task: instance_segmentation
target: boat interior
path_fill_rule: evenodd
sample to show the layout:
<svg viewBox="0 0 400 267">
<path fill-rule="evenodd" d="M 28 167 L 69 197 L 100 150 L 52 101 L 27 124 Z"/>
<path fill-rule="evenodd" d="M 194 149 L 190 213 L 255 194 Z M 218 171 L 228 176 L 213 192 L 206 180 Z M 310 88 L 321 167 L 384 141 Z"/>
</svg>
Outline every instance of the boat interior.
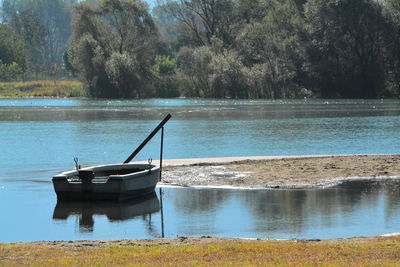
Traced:
<svg viewBox="0 0 400 267">
<path fill-rule="evenodd" d="M 98 166 L 90 168 L 84 168 L 74 171 L 70 172 L 66 174 L 67 178 L 70 182 L 91 181 L 96 182 L 106 182 L 110 176 L 115 175 L 124 175 L 131 174 L 151 169 L 155 167 L 155 165 L 141 164 L 137 164 L 128 166 L 130 165 L 125 166 L 117 165 L 113 166 L 113 165 L 109 166 L 105 165 L 106 166 Z"/>
<path fill-rule="evenodd" d="M 95 177 L 99 176 L 103 176 L 120 175 L 124 175 L 139 172 L 145 170 L 144 168 L 132 168 L 128 169 L 119 169 L 101 170 L 96 170 L 94 171 L 94 175 Z"/>
</svg>

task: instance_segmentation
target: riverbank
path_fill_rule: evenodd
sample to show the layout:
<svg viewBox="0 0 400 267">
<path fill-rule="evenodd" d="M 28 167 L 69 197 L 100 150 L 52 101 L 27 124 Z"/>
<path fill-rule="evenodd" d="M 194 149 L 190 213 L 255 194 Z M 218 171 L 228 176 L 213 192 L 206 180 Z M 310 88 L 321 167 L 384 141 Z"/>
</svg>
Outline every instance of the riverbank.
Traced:
<svg viewBox="0 0 400 267">
<path fill-rule="evenodd" d="M 60 81 L 40 80 L 38 81 L 16 82 L 0 82 L 0 98 L 18 98 L 41 97 L 81 97 L 85 96 L 85 92 L 83 88 L 83 83 L 76 81 Z"/>
<path fill-rule="evenodd" d="M 225 238 L 193 238 L 179 237 L 175 239 L 160 239 L 132 241 L 128 240 L 116 241 L 76 241 L 44 242 L 0 244 L 0 266 L 116 266 L 128 265 L 143 266 L 175 266 L 179 265 L 192 266 L 297 266 L 396 266 L 400 264 L 399 252 L 400 248 L 400 236 L 386 237 L 362 238 L 324 240 L 249 240 Z"/>
<path fill-rule="evenodd" d="M 400 155 L 339 155 L 317 156 L 281 156 L 259 157 L 221 158 L 169 160 L 164 162 L 162 185 L 195 186 L 208 186 L 242 188 L 304 188 L 332 186 L 347 180 L 362 179 L 373 179 L 400 178 Z"/>
</svg>

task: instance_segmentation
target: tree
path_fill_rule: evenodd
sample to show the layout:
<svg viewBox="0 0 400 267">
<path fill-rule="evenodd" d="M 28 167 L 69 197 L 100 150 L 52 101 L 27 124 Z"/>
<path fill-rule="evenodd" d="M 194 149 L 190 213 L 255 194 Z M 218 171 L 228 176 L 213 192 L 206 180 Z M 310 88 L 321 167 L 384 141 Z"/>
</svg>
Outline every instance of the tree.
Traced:
<svg viewBox="0 0 400 267">
<path fill-rule="evenodd" d="M 260 21 L 266 16 L 268 11 L 272 8 L 272 6 L 276 4 L 274 0 L 235 0 L 234 5 L 233 12 L 237 22 L 241 24 L 248 24 L 254 21 Z"/>
<path fill-rule="evenodd" d="M 64 53 L 67 48 L 69 38 L 71 34 L 71 6 L 78 1 L 74 0 L 2 0 L 2 13 L 3 21 L 13 26 L 16 31 L 23 35 L 25 40 L 27 49 L 30 55 L 28 62 L 29 69 L 34 72 L 53 73 L 55 64 L 59 70 Z"/>
<path fill-rule="evenodd" d="M 9 26 L 4 24 L 0 24 L 0 81 L 7 81 L 15 79 L 23 73 L 25 67 L 26 59 L 26 52 L 22 36 L 14 32 L 14 30 Z"/>
<path fill-rule="evenodd" d="M 45 57 L 47 62 L 54 63 L 62 63 L 62 56 L 64 52 L 67 48 L 69 38 L 71 34 L 71 27 L 70 29 L 71 21 L 71 10 L 69 5 L 69 1 L 63 0 L 34 0 L 34 7 L 35 12 L 41 20 L 47 32 L 45 40 Z"/>
<path fill-rule="evenodd" d="M 195 44 L 196 46 L 211 45 L 213 36 L 223 40 L 226 44 L 230 43 L 232 38 L 231 25 L 233 2 L 232 0 L 180 0 L 176 1 L 172 0 L 159 0 L 160 6 L 164 9 L 176 19 L 180 33 L 186 37 L 188 44 Z"/>
<path fill-rule="evenodd" d="M 158 33 L 154 23 L 147 10 L 147 4 L 137 0 L 103 0 L 97 6 L 82 2 L 74 7 L 73 32 L 71 43 L 72 65 L 80 74 L 88 87 L 90 95 L 97 97 L 117 98 L 126 97 L 143 97 L 147 95 L 146 88 L 146 83 L 153 75 L 151 70 L 150 61 L 153 56 L 154 47 L 158 41 Z"/>
<path fill-rule="evenodd" d="M 316 82 L 316 86 L 320 88 L 322 97 L 341 97 L 352 98 L 356 97 L 369 98 L 374 98 L 378 96 L 384 87 L 385 78 L 384 73 L 385 66 L 383 51 L 385 44 L 385 39 L 384 35 L 387 28 L 386 21 L 382 13 L 381 5 L 373 0 L 309 0 L 305 5 L 305 18 L 311 39 L 309 52 L 311 64 L 312 77 Z"/>
<path fill-rule="evenodd" d="M 176 97 L 180 96 L 180 83 L 177 74 L 178 70 L 176 61 L 168 56 L 158 55 L 155 59 L 155 63 L 153 67 L 155 73 L 156 73 L 157 77 L 155 80 L 154 84 L 156 92 L 155 93 L 157 97 Z"/>
<path fill-rule="evenodd" d="M 211 87 L 210 83 L 209 78 L 212 73 L 212 70 L 210 64 L 214 53 L 210 47 L 204 46 L 196 48 L 182 47 L 178 54 L 178 66 L 182 69 L 182 73 L 185 77 L 186 83 L 185 85 L 187 92 L 185 93 L 189 96 L 205 96 L 207 92 L 211 92 Z"/>
<path fill-rule="evenodd" d="M 175 16 L 171 15 L 167 10 L 168 10 L 168 8 L 163 6 L 156 6 L 152 11 L 152 15 L 155 23 L 162 37 L 164 42 L 169 42 L 175 40 L 178 34 L 177 28 L 176 25 L 177 22 Z"/>
<path fill-rule="evenodd" d="M 254 86 L 260 89 L 258 93 L 253 91 L 252 95 L 260 97 L 279 98 L 297 95 L 298 91 L 305 84 L 303 72 L 304 65 L 307 61 L 303 37 L 303 20 L 299 11 L 293 1 L 289 0 L 278 2 L 271 4 L 264 18 L 260 21 L 252 21 L 241 29 L 236 39 L 236 48 L 243 59 L 244 63 L 249 69 L 248 75 L 261 80 L 255 81 L 249 80 Z"/>
<path fill-rule="evenodd" d="M 23 70 L 19 67 L 17 63 L 13 62 L 9 64 L 3 64 L 3 63 L 0 59 L 0 81 L 10 81 L 14 80 L 19 76 L 23 74 Z"/>
<path fill-rule="evenodd" d="M 386 34 L 386 41 L 388 45 L 386 51 L 386 60 L 388 64 L 387 71 L 387 80 L 386 82 L 388 91 L 386 93 L 390 96 L 400 96 L 400 0 L 385 0 L 384 3 L 384 9 L 386 17 L 390 23 L 387 30 L 390 34 Z"/>
<path fill-rule="evenodd" d="M 45 46 L 46 31 L 38 17 L 32 10 L 27 10 L 20 13 L 15 13 L 12 20 L 12 24 L 11 24 L 18 34 L 23 36 L 26 48 L 29 53 L 28 62 L 28 69 L 34 72 L 39 69 L 39 65 L 43 62 L 44 58 Z"/>
<path fill-rule="evenodd" d="M 71 17 L 70 11 L 71 5 L 77 1 L 69 0 L 3 0 L 2 6 L 3 14 L 3 20 L 14 26 L 21 27 L 21 22 L 29 20 L 31 29 L 38 26 L 44 28 L 45 32 L 45 39 L 44 37 L 45 46 L 44 57 L 49 62 L 61 62 L 62 55 L 67 45 L 68 39 L 71 33 L 70 27 Z M 38 23 L 39 19 L 39 25 L 34 25 L 34 23 Z"/>
<path fill-rule="evenodd" d="M 9 25 L 0 24 L 0 59 L 3 64 L 10 64 L 14 62 L 23 69 L 25 68 L 26 58 L 26 52 L 23 37 L 15 32 Z"/>
</svg>

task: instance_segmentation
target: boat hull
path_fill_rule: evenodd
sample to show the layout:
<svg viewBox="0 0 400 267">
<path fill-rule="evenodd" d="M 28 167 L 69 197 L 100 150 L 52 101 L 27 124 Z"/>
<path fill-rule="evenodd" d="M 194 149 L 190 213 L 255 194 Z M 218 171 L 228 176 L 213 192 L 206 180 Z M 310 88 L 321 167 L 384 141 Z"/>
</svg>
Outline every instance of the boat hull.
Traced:
<svg viewBox="0 0 400 267">
<path fill-rule="evenodd" d="M 140 197 L 149 194 L 153 192 L 159 179 L 160 171 L 159 167 L 154 165 L 142 164 L 109 164 L 85 168 L 62 173 L 53 177 L 53 183 L 55 191 L 59 200 L 115 200 L 120 201 L 128 199 Z M 81 172 L 88 173 L 93 173 L 92 179 L 83 179 L 80 175 Z"/>
</svg>

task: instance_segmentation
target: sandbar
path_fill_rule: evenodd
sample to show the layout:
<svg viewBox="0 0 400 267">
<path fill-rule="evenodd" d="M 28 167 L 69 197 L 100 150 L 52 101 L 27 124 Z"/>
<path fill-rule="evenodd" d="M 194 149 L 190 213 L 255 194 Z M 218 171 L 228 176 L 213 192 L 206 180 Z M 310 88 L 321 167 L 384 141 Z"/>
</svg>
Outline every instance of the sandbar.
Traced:
<svg viewBox="0 0 400 267">
<path fill-rule="evenodd" d="M 364 179 L 368 180 L 375 179 L 400 179 L 400 154 L 383 155 L 312 155 L 290 156 L 240 157 L 165 160 L 164 160 L 161 186 L 186 186 L 239 188 L 250 189 L 273 189 L 323 187 L 332 186 L 348 180 Z"/>
</svg>

